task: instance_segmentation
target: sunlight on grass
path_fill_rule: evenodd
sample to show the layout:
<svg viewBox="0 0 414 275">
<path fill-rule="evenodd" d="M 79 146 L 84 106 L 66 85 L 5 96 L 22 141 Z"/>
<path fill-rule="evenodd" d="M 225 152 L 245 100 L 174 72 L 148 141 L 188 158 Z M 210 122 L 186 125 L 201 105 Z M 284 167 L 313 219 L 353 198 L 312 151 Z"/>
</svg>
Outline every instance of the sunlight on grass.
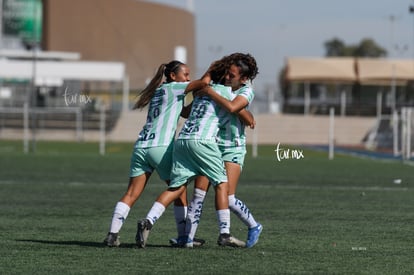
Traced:
<svg viewBox="0 0 414 275">
<path fill-rule="evenodd" d="M 198 234 L 208 242 L 203 247 L 191 250 L 170 248 L 168 239 L 176 236 L 172 206 L 152 229 L 147 249 L 135 249 L 134 242 L 137 219 L 144 218 L 157 195 L 167 187 L 156 174 L 151 178 L 144 193 L 132 209 L 121 233 L 121 247 L 114 249 L 103 247 L 102 242 L 107 232 L 113 208 L 127 187 L 130 155 L 133 144 L 109 144 L 106 156 L 99 156 L 97 143 L 38 143 L 37 153 L 24 155 L 21 142 L 0 141 L 0 205 L 1 209 L 0 232 L 0 274 L 92 273 L 109 274 L 150 273 L 187 274 L 284 274 L 288 273 L 349 274 L 409 274 L 414 270 L 412 241 L 414 217 L 413 191 L 411 186 L 414 181 L 413 167 L 397 161 L 388 162 L 337 155 L 333 161 L 329 161 L 325 152 L 303 150 L 304 158 L 278 161 L 273 146 L 259 146 L 259 157 L 253 159 L 248 152 L 237 193 L 247 204 L 255 217 L 265 227 L 259 243 L 251 249 L 220 248 L 216 243 L 218 234 L 213 191 L 207 195 Z M 233 215 L 231 229 L 236 238 L 246 239 L 247 227 Z M 402 179 L 397 185 L 393 179 Z M 192 193 L 192 183 L 188 187 Z"/>
</svg>

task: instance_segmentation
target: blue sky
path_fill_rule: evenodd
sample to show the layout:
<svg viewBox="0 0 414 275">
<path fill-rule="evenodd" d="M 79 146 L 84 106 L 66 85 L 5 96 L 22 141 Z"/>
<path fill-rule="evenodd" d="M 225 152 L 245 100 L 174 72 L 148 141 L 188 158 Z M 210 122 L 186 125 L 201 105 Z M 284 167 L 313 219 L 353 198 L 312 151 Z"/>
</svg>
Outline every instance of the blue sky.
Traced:
<svg viewBox="0 0 414 275">
<path fill-rule="evenodd" d="M 364 38 L 371 38 L 388 51 L 393 58 L 414 58 L 414 14 L 409 14 L 409 7 L 414 5 L 414 0 L 269 0 L 149 0 L 153 2 L 166 4 L 186 9 L 192 3 L 196 24 L 196 54 L 197 60 L 196 77 L 200 76 L 212 61 L 224 55 L 237 51 L 250 53 L 256 57 L 260 73 L 254 83 L 257 92 L 262 92 L 267 86 L 276 87 L 276 76 L 284 64 L 286 57 L 299 56 L 324 56 L 324 42 L 336 37 L 342 40 L 347 44 L 357 44 Z"/>
</svg>

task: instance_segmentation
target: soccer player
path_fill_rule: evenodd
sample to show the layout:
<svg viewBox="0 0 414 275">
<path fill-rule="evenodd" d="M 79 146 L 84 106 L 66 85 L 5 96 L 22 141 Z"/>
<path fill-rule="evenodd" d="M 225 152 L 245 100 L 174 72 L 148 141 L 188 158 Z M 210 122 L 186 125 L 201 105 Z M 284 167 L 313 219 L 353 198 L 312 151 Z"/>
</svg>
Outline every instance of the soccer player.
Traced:
<svg viewBox="0 0 414 275">
<path fill-rule="evenodd" d="M 130 177 L 127 191 L 117 203 L 114 210 L 108 234 L 104 241 L 104 244 L 111 247 L 120 245 L 119 232 L 128 215 L 130 209 L 141 195 L 153 171 L 157 171 L 161 179 L 169 183 L 172 160 L 173 144 L 177 125 L 180 114 L 182 112 L 185 93 L 183 93 L 190 80 L 190 72 L 187 65 L 178 61 L 172 61 L 167 64 L 160 65 L 155 75 L 146 88 L 140 92 L 139 97 L 134 106 L 134 109 L 142 109 L 149 104 L 146 123 L 141 131 L 135 144 L 131 159 L 130 168 Z M 185 230 L 185 220 L 187 209 L 187 204 L 186 191 L 175 199 L 174 208 L 178 234 L 182 235 Z M 166 81 L 162 83 L 164 76 Z"/>
<path fill-rule="evenodd" d="M 241 173 L 246 151 L 245 125 L 235 113 L 246 107 L 252 102 L 254 95 L 252 88 L 249 84 L 256 76 L 258 71 L 255 59 L 249 54 L 236 53 L 223 58 L 228 60 L 229 67 L 225 79 L 223 80 L 224 84 L 231 87 L 235 97 L 231 101 L 217 94 L 208 86 L 204 89 L 205 93 L 224 108 L 226 113 L 221 115 L 227 116 L 228 123 L 224 123 L 219 132 L 218 144 L 224 161 L 228 179 L 229 189 L 228 197 L 230 210 L 237 215 L 248 228 L 248 234 L 246 243 L 246 247 L 250 248 L 256 244 L 258 240 L 263 228 L 261 224 L 257 223 L 246 204 L 235 195 L 239 178 Z M 189 239 L 194 238 L 200 220 L 204 198 L 205 198 L 208 188 L 208 180 L 201 178 L 197 180 L 192 200 L 189 204 L 187 218 L 187 227 L 186 231 Z M 202 81 L 209 82 L 210 77 L 207 74 Z M 177 245 L 182 245 L 177 239 Z M 191 85 L 195 85 L 193 81 Z"/>
<path fill-rule="evenodd" d="M 136 241 L 139 247 L 145 247 L 148 239 L 149 233 L 156 221 L 161 217 L 168 205 L 184 191 L 188 182 L 197 176 L 201 175 L 207 177 L 209 181 L 213 186 L 215 191 L 215 204 L 219 227 L 220 234 L 218 240 L 218 244 L 224 246 L 234 246 L 236 247 L 245 246 L 245 243 L 237 239 L 230 234 L 230 213 L 228 199 L 228 186 L 226 172 L 219 148 L 216 141 L 218 129 L 223 121 L 219 115 L 221 108 L 207 96 L 195 96 L 189 117 L 186 121 L 174 145 L 173 166 L 169 188 L 159 196 L 148 213 L 145 219 L 138 222 Z M 232 97 L 231 89 L 219 84 L 215 84 L 211 87 L 215 92 L 229 99 Z M 226 71 L 221 71 L 221 73 L 212 76 L 212 80 L 218 83 L 218 77 L 223 77 Z M 193 239 L 186 239 L 184 247 L 193 247 Z"/>
</svg>

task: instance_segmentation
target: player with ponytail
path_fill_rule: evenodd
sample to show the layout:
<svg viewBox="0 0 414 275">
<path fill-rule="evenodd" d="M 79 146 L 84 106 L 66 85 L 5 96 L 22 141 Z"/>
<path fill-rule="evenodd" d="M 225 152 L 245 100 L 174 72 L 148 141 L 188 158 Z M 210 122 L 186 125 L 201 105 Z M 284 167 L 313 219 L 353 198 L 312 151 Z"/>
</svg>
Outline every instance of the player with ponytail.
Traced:
<svg viewBox="0 0 414 275">
<path fill-rule="evenodd" d="M 135 143 L 130 164 L 130 175 L 129 184 L 126 192 L 117 203 L 114 210 L 108 234 L 104 241 L 104 244 L 111 247 L 120 245 L 119 235 L 118 234 L 129 213 L 130 209 L 141 195 L 153 171 L 156 170 L 161 178 L 168 184 L 170 180 L 170 174 L 172 163 L 173 144 L 178 121 L 183 108 L 184 97 L 185 95 L 184 91 L 190 80 L 188 66 L 182 62 L 174 60 L 166 64 L 161 64 L 156 73 L 150 82 L 138 95 L 138 99 L 134 105 L 133 109 L 142 109 L 148 105 L 148 110 L 146 122 Z M 174 210 L 177 226 L 178 235 L 184 235 L 187 206 L 186 192 L 183 192 L 180 197 L 175 200 L 174 205 Z"/>
</svg>

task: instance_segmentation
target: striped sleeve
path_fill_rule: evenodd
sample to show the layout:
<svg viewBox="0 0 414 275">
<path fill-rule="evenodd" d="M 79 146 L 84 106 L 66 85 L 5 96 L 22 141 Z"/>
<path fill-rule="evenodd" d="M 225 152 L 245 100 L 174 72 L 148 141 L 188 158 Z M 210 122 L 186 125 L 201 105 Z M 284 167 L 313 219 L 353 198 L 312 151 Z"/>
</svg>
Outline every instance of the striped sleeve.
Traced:
<svg viewBox="0 0 414 275">
<path fill-rule="evenodd" d="M 139 135 L 136 146 L 143 148 L 159 146 L 166 146 L 170 144 L 174 138 L 179 117 L 182 109 L 184 97 L 184 91 L 189 82 L 172 82 L 161 85 L 156 91 L 149 104 L 147 118 L 145 125 Z"/>
</svg>

